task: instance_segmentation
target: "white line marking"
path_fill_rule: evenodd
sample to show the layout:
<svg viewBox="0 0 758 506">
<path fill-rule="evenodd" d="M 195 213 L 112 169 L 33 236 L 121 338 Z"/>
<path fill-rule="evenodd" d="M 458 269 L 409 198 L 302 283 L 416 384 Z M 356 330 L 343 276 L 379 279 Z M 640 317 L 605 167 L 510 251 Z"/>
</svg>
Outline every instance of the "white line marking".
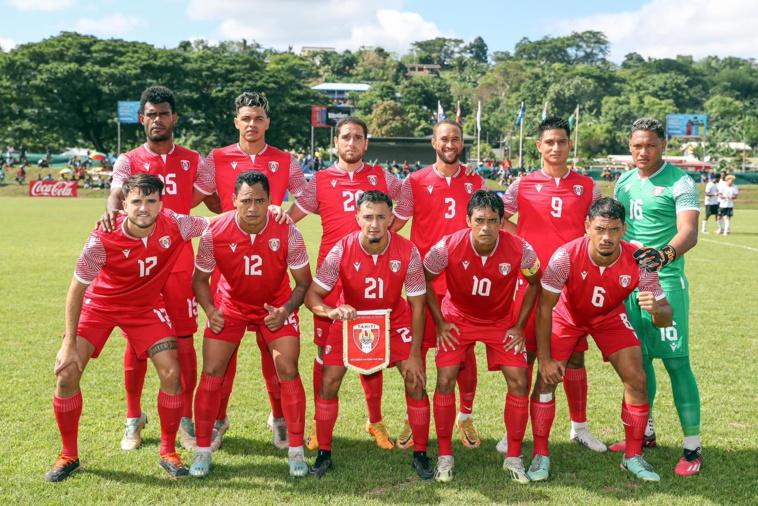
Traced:
<svg viewBox="0 0 758 506">
<path fill-rule="evenodd" d="M 728 246 L 741 248 L 744 249 L 755 252 L 758 252 L 758 249 L 746 246 L 735 244 L 724 242 L 717 241 L 706 239 L 699 239 L 699 241 Z"/>
</svg>

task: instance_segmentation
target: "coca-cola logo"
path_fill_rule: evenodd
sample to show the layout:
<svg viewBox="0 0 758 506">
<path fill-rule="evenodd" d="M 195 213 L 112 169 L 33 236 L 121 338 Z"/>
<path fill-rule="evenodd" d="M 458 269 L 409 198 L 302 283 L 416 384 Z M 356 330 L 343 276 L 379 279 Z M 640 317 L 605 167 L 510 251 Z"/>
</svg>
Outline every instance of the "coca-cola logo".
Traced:
<svg viewBox="0 0 758 506">
<path fill-rule="evenodd" d="M 78 189 L 76 181 L 32 181 L 30 185 L 30 197 L 77 197 L 77 191 Z"/>
</svg>

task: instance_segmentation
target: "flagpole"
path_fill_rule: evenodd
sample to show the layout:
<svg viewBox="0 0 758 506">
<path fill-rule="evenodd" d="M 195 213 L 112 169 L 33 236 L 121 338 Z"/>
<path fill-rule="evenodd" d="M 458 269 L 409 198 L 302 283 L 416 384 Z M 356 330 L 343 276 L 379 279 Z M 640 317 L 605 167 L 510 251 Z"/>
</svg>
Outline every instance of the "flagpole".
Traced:
<svg viewBox="0 0 758 506">
<path fill-rule="evenodd" d="M 520 123 L 520 127 L 519 150 L 519 169 L 523 169 L 523 125 L 524 121 L 522 116 Z M 521 105 L 521 110 L 523 110 L 524 106 L 524 102 L 522 102 Z"/>
<path fill-rule="evenodd" d="M 579 113 L 579 105 L 577 105 L 576 112 L 575 136 L 574 149 L 574 168 L 576 168 L 578 162 L 577 158 L 578 140 Z"/>
</svg>

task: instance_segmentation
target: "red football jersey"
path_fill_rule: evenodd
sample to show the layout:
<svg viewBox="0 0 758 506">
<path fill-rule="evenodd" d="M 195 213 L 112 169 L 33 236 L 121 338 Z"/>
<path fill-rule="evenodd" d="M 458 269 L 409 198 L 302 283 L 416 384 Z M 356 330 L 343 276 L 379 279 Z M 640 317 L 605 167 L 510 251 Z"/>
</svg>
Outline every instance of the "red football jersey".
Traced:
<svg viewBox="0 0 758 506">
<path fill-rule="evenodd" d="M 301 194 L 306 185 L 305 177 L 299 163 L 294 156 L 271 146 L 267 145 L 257 154 L 249 155 L 237 143 L 211 151 L 206 160 L 211 176 L 210 186 L 218 192 L 222 207 L 224 212 L 235 210 L 232 198 L 237 177 L 243 172 L 249 170 L 256 170 L 266 175 L 269 180 L 271 203 L 280 207 L 288 190 L 295 198 Z"/>
<path fill-rule="evenodd" d="M 347 235 L 335 244 L 318 270 L 314 281 L 327 290 L 332 290 L 339 280 L 343 290 L 338 305 L 346 303 L 358 310 L 368 310 L 391 309 L 390 318 L 392 323 L 409 311 L 406 300 L 402 296 L 403 285 L 408 296 L 424 295 L 426 292 L 422 261 L 417 248 L 407 239 L 393 232 L 389 232 L 390 236 L 387 248 L 380 255 L 372 255 L 366 252 L 360 243 L 361 231 Z"/>
<path fill-rule="evenodd" d="M 564 319 L 577 327 L 590 328 L 611 315 L 615 316 L 618 311 L 624 311 L 624 301 L 638 285 L 641 291 L 653 292 L 657 301 L 665 297 L 656 272 L 650 273 L 639 267 L 633 255 L 637 248 L 628 242 L 621 241 L 621 255 L 614 263 L 606 267 L 600 267 L 589 256 L 589 237 L 583 237 L 572 241 L 558 248 L 551 258 L 542 279 L 542 285 L 546 290 L 562 294 L 554 310 Z"/>
<path fill-rule="evenodd" d="M 321 266 L 323 260 L 337 242 L 348 234 L 359 229 L 356 219 L 356 202 L 365 191 L 378 190 L 388 194 L 393 199 L 397 199 L 402 182 L 385 170 L 365 164 L 355 172 L 348 172 L 340 169 L 336 164 L 324 170 L 316 172 L 295 204 L 305 213 L 310 214 L 319 211 L 323 230 L 317 265 Z"/>
<path fill-rule="evenodd" d="M 549 176 L 542 170 L 538 170 L 516 180 L 507 190 L 503 197 L 505 212 L 511 214 L 518 214 L 517 234 L 524 238 L 532 245 L 542 262 L 546 262 L 559 246 L 585 235 L 585 221 L 591 204 L 602 197 L 600 190 L 591 178 L 570 169 L 562 178 L 557 179 Z"/>
<path fill-rule="evenodd" d="M 515 290 L 518 272 L 536 273 L 539 267 L 539 261 L 532 247 L 523 239 L 500 229 L 497 245 L 488 257 L 480 256 L 473 247 L 472 231 L 468 228 L 444 237 L 431 248 L 424 260 L 424 266 L 435 275 L 446 271 L 448 278 L 447 291 L 441 305 L 444 316 L 451 315 L 475 324 L 487 324 L 507 322 L 512 325 L 518 316 L 518 308 L 514 307 L 513 294 Z"/>
<path fill-rule="evenodd" d="M 403 180 L 395 215 L 404 221 L 413 218 L 410 239 L 418 248 L 423 258 L 434 244 L 443 237 L 467 227 L 466 220 L 468 203 L 472 194 L 479 189 L 487 190 L 488 186 L 482 177 L 477 174 L 466 176 L 464 166 L 460 166 L 457 172 L 451 177 L 445 177 L 432 165 L 411 174 Z M 435 290 L 438 294 L 444 294 L 446 289 L 445 273 L 436 278 L 434 282 Z"/>
<path fill-rule="evenodd" d="M 160 155 L 149 150 L 146 143 L 139 147 L 120 156 L 114 165 L 112 188 L 121 188 L 124 181 L 133 175 L 140 173 L 148 173 L 159 177 L 164 184 L 164 189 L 162 198 L 165 208 L 181 214 L 189 214 L 192 208 L 194 188 L 206 195 L 213 193 L 210 184 L 210 176 L 203 158 L 196 152 L 174 144 L 172 149 L 167 155 Z M 191 243 L 187 243 L 183 252 L 173 268 L 175 272 L 193 270 L 194 254 Z"/>
<path fill-rule="evenodd" d="M 222 275 L 218 286 L 219 294 L 238 307 L 243 314 L 264 317 L 269 313 L 263 308 L 264 302 L 278 308 L 288 301 L 292 292 L 287 269 L 298 269 L 308 265 L 309 259 L 302 235 L 294 224 L 278 224 L 269 212 L 265 228 L 257 234 L 250 234 L 242 230 L 237 223 L 237 213 L 229 213 L 214 221 L 202 236 L 195 267 L 205 272 L 213 272 L 217 266 Z"/>
<path fill-rule="evenodd" d="M 122 306 L 146 307 L 154 305 L 161 295 L 164 285 L 183 250 L 186 242 L 201 235 L 208 226 L 209 220 L 204 217 L 177 214 L 165 209 L 159 214 L 153 234 L 146 238 L 136 238 L 128 234 L 125 227 L 126 217 L 122 215 L 117 216 L 115 229 L 108 234 L 98 227 L 91 234 L 78 260 L 74 276 L 82 283 L 89 284 L 84 299 L 92 299 L 101 304 L 108 304 L 116 309 Z"/>
</svg>

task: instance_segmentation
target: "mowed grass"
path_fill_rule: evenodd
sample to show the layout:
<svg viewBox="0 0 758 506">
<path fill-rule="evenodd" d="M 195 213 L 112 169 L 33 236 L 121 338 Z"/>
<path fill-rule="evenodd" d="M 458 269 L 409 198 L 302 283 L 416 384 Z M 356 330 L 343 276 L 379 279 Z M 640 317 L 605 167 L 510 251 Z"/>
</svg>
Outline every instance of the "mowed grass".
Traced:
<svg viewBox="0 0 758 506">
<path fill-rule="evenodd" d="M 493 448 L 503 434 L 503 404 L 506 390 L 503 376 L 486 372 L 485 347 L 478 345 L 479 383 L 474 415 L 483 443 L 478 450 L 467 450 L 455 438 L 456 479 L 448 485 L 419 481 L 410 465 L 410 451 L 381 451 L 364 431 L 367 414 L 357 374 L 348 373 L 341 392 L 340 416 L 335 431 L 333 471 L 322 479 L 290 479 L 287 472 L 286 453 L 275 449 L 265 423 L 270 408 L 260 372 L 259 353 L 250 334 L 242 343 L 236 384 L 229 410 L 231 425 L 208 478 L 170 481 L 158 466 L 160 432 L 156 406 L 158 385 L 155 372 L 149 371 L 142 403 L 150 418 L 141 450 L 126 453 L 119 449 L 125 413 L 122 366 L 125 341 L 115 332 L 99 359 L 91 362 L 83 378 L 84 409 L 80 432 L 81 470 L 66 482 L 53 485 L 42 480 L 61 447 L 51 403 L 55 381 L 53 366 L 64 325 L 65 297 L 78 254 L 104 206 L 104 199 L 0 198 L 3 237 L 0 252 L 0 338 L 4 350 L 0 357 L 3 380 L 0 386 L 0 504 L 84 504 L 117 503 L 144 504 L 482 504 L 505 503 L 607 504 L 755 504 L 758 496 L 758 408 L 755 324 L 758 253 L 758 211 L 737 211 L 732 236 L 701 235 L 699 245 L 687 255 L 687 271 L 691 284 L 691 358 L 702 396 L 702 433 L 705 463 L 701 476 L 678 478 L 672 472 L 681 455 L 681 433 L 666 372 L 659 362 L 655 415 L 659 446 L 646 452 L 646 457 L 663 478 L 660 484 L 641 483 L 619 469 L 620 454 L 596 454 L 568 441 L 569 423 L 564 393 L 558 390 L 557 413 L 551 440 L 553 475 L 548 483 L 520 486 L 511 482 L 501 468 L 503 457 Z M 621 439 L 624 432 L 619 418 L 622 387 L 610 365 L 603 363 L 593 343 L 586 360 L 589 378 L 589 422 L 595 434 L 608 443 Z M 400 376 L 395 369 L 385 371 L 384 414 L 393 436 L 403 427 L 405 403 Z M 311 370 L 315 351 L 310 313 L 304 309 L 300 312 L 303 335 L 300 368 L 306 391 L 308 419 L 313 417 Z M 320 236 L 319 217 L 307 217 L 300 225 L 315 261 Z M 528 465 L 532 452 L 531 431 L 528 427 L 523 450 Z M 429 452 L 436 459 L 437 445 L 432 423 Z M 430 368 L 427 391 L 434 392 L 435 372 Z M 200 357 L 202 340 L 199 332 L 195 343 Z M 192 453 L 184 451 L 184 461 L 191 462 Z M 309 464 L 316 458 L 314 452 L 307 452 Z"/>
</svg>

